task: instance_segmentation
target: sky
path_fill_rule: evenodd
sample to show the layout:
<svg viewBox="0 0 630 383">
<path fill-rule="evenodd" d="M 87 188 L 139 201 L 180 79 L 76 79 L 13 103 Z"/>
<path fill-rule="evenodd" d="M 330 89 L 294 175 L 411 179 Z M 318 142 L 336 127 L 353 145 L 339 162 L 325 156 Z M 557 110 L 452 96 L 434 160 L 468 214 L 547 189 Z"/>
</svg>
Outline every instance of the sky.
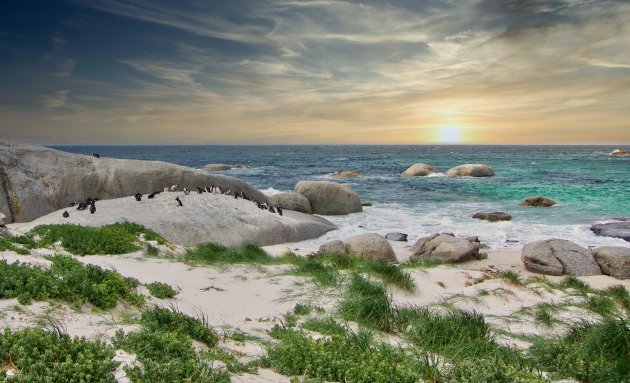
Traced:
<svg viewBox="0 0 630 383">
<path fill-rule="evenodd" d="M 43 144 L 437 144 L 630 144 L 630 0 L 423 0 L 359 1 L 313 0 L 153 0 L 115 0 L 27 1 L 3 0 L 0 5 L 0 138 Z"/>
</svg>

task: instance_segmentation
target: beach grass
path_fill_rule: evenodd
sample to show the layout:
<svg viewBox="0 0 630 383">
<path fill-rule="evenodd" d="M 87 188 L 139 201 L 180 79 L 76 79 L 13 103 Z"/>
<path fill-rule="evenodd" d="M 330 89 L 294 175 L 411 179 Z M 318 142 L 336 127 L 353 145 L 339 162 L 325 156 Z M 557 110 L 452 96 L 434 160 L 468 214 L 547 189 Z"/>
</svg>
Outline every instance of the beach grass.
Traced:
<svg viewBox="0 0 630 383">
<path fill-rule="evenodd" d="M 372 282 L 358 274 L 353 274 L 345 296 L 340 304 L 339 311 L 343 319 L 356 322 L 366 327 L 383 331 L 391 331 L 393 324 L 392 306 L 386 290 L 382 285 Z"/>
<path fill-rule="evenodd" d="M 146 329 L 152 331 L 171 332 L 188 336 L 210 347 L 214 347 L 219 342 L 219 337 L 209 326 L 206 318 L 194 318 L 183 313 L 174 308 L 154 307 L 142 313 L 141 322 L 142 326 Z"/>
</svg>

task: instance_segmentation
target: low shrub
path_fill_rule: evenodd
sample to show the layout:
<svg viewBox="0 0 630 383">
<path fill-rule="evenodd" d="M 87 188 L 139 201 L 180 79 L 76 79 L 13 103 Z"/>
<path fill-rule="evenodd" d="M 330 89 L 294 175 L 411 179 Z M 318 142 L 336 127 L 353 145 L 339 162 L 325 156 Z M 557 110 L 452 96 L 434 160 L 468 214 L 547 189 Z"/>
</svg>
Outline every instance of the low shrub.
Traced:
<svg viewBox="0 0 630 383">
<path fill-rule="evenodd" d="M 145 285 L 146 287 L 153 296 L 160 299 L 167 299 L 174 298 L 178 293 L 169 285 L 165 283 L 159 282 L 153 282 Z"/>
<path fill-rule="evenodd" d="M 155 307 L 142 313 L 141 322 L 143 327 L 151 331 L 166 331 L 186 335 L 210 347 L 214 346 L 218 343 L 219 339 L 218 335 L 212 330 L 204 320 L 200 320 L 186 315 L 173 309 Z"/>
<path fill-rule="evenodd" d="M 193 249 L 189 249 L 186 253 L 182 255 L 182 259 L 190 261 L 208 264 L 273 264 L 282 263 L 281 259 L 275 258 L 270 256 L 258 246 L 247 244 L 232 249 L 213 243 L 207 243 L 200 245 Z"/>
</svg>

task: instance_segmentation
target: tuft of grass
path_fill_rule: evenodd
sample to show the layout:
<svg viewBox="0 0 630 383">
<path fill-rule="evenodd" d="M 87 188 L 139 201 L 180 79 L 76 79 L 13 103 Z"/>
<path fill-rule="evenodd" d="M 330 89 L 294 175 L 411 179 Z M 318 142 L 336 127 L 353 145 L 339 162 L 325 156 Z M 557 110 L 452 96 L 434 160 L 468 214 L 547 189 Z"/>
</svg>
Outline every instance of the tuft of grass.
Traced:
<svg viewBox="0 0 630 383">
<path fill-rule="evenodd" d="M 626 311 L 630 311 L 630 292 L 622 285 L 616 285 L 609 288 L 599 292 L 603 295 L 607 296 L 613 299 Z"/>
<path fill-rule="evenodd" d="M 165 283 L 159 282 L 156 281 L 145 285 L 146 287 L 153 296 L 160 299 L 170 299 L 176 297 L 177 293 L 171 286 Z"/>
<path fill-rule="evenodd" d="M 431 268 L 443 265 L 445 263 L 437 259 L 429 259 L 427 260 L 415 258 L 411 258 L 406 262 L 400 265 L 403 268 L 415 268 L 422 269 Z"/>
<path fill-rule="evenodd" d="M 542 339 L 536 342 L 530 351 L 537 362 L 541 365 L 555 377 L 577 379 L 586 383 L 605 382 L 625 382 L 630 374 L 630 320 L 622 317 L 605 317 L 601 323 L 592 323 L 584 322 L 573 325 L 565 336 L 556 340 Z"/>
<path fill-rule="evenodd" d="M 294 306 L 293 313 L 296 315 L 302 316 L 309 315 L 313 309 L 314 308 L 309 305 L 297 304 Z"/>
<path fill-rule="evenodd" d="M 381 278 L 386 285 L 394 285 L 406 291 L 410 291 L 411 292 L 415 290 L 415 285 L 413 279 L 410 274 L 402 270 L 398 267 L 387 262 L 381 261 L 371 261 L 366 263 L 366 267 L 367 271 Z"/>
<path fill-rule="evenodd" d="M 214 243 L 206 243 L 200 245 L 193 249 L 189 249 L 182 257 L 182 259 L 189 261 L 207 264 L 274 264 L 283 263 L 282 259 L 272 257 L 259 247 L 251 244 L 246 244 L 239 247 L 231 249 Z"/>
<path fill-rule="evenodd" d="M 541 303 L 536 306 L 534 313 L 534 318 L 536 322 L 548 327 L 551 327 L 553 324 L 558 322 L 558 320 L 554 318 L 553 314 L 559 310 L 559 306 L 547 303 Z"/>
<path fill-rule="evenodd" d="M 346 334 L 347 330 L 345 327 L 336 322 L 332 317 L 328 317 L 323 319 L 317 318 L 313 318 L 309 319 L 303 323 L 301 327 L 307 330 L 317 332 L 324 335 L 338 336 Z"/>
<path fill-rule="evenodd" d="M 523 282 L 521 278 L 520 273 L 509 270 L 503 270 L 496 273 L 496 277 L 505 280 L 514 285 L 518 286 L 522 286 Z"/>
<path fill-rule="evenodd" d="M 293 260 L 293 262 L 297 267 L 294 273 L 298 275 L 304 275 L 311 276 L 316 283 L 322 286 L 332 286 L 337 284 L 339 280 L 339 272 L 334 267 L 324 264 L 319 260 L 315 258 L 302 258 Z"/>
<path fill-rule="evenodd" d="M 140 306 L 144 304 L 144 298 L 136 293 L 137 280 L 122 277 L 120 274 L 91 265 L 84 265 L 71 257 L 57 256 L 49 258 L 53 265 L 49 268 L 22 264 L 18 262 L 9 264 L 4 260 L 0 261 L 0 298 L 10 298 L 17 297 L 20 303 L 27 304 L 32 300 L 60 299 L 73 304 L 83 304 L 87 302 L 100 309 L 109 309 L 115 307 L 119 299 L 126 301 L 134 305 Z"/>
<path fill-rule="evenodd" d="M 381 285 L 371 282 L 358 274 L 354 274 L 345 297 L 341 303 L 339 309 L 340 313 L 345 320 L 354 321 L 362 325 L 375 329 L 386 331 L 390 331 L 393 325 L 392 318 L 393 310 L 385 288 Z"/>
<path fill-rule="evenodd" d="M 219 339 L 218 335 L 210 328 L 205 318 L 198 319 L 186 315 L 173 308 L 169 309 L 160 307 L 153 307 L 152 309 L 144 311 L 141 318 L 141 323 L 143 327 L 151 331 L 167 331 L 186 335 L 200 342 L 205 344 L 209 347 L 213 347 L 218 343 Z"/>
<path fill-rule="evenodd" d="M 140 250 L 138 243 L 141 235 L 148 240 L 154 240 L 160 243 L 166 243 L 165 239 L 153 231 L 135 223 L 123 222 L 99 227 L 87 227 L 69 224 L 49 225 L 41 225 L 34 228 L 28 235 L 32 238 L 37 235 L 41 239 L 30 244 L 31 248 L 35 246 L 42 247 L 49 246 L 56 242 L 60 241 L 64 249 L 73 254 L 77 255 L 100 254 L 122 254 Z"/>
<path fill-rule="evenodd" d="M 585 306 L 588 309 L 604 317 L 609 316 L 616 314 L 618 310 L 615 302 L 613 299 L 606 296 L 595 295 L 591 295 L 586 299 Z"/>
<path fill-rule="evenodd" d="M 590 293 L 592 290 L 589 284 L 573 276 L 568 276 L 562 280 L 559 284 L 554 286 L 563 290 L 569 289 L 573 289 L 582 294 Z"/>
<path fill-rule="evenodd" d="M 113 362 L 114 350 L 101 341 L 89 341 L 83 338 L 73 338 L 61 333 L 28 328 L 14 332 L 6 328 L 0 336 L 0 374 L 4 379 L 7 366 L 11 366 L 14 372 L 19 372 L 16 376 L 7 380 L 26 383 L 51 382 L 92 382 L 115 383 L 114 373 L 117 363 Z"/>
</svg>

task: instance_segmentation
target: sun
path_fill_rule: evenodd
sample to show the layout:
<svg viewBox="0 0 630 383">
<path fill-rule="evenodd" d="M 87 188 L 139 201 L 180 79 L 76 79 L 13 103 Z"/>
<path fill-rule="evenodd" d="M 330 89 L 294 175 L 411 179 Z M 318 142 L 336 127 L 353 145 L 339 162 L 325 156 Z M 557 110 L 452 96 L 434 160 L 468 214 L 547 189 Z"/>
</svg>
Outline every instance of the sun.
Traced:
<svg viewBox="0 0 630 383">
<path fill-rule="evenodd" d="M 439 142 L 447 144 L 457 144 L 461 142 L 461 134 L 462 129 L 457 126 L 444 126 L 439 128 Z"/>
</svg>

